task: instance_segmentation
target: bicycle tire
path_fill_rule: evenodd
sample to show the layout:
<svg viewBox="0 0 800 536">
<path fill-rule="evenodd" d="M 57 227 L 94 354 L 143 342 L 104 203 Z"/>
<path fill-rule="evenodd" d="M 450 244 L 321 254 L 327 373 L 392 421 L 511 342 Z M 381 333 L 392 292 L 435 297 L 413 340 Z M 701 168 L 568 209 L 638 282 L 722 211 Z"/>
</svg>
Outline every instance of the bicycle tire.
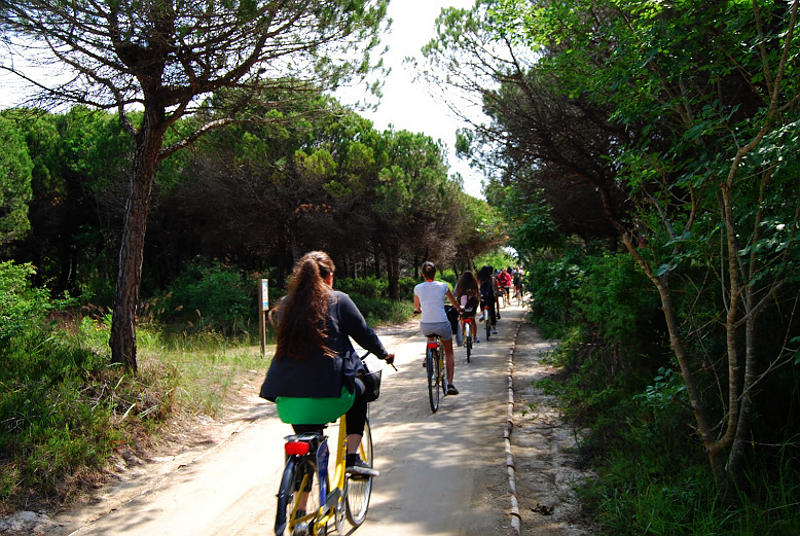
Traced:
<svg viewBox="0 0 800 536">
<path fill-rule="evenodd" d="M 438 380 L 439 376 L 439 362 L 434 349 L 430 348 L 426 350 L 426 373 L 428 385 L 429 401 L 432 412 L 436 412 L 438 409 L 440 397 Z"/>
<path fill-rule="evenodd" d="M 488 309 L 485 313 L 485 327 L 486 337 L 487 343 L 490 338 L 491 331 L 490 320 L 490 315 Z"/>
<path fill-rule="evenodd" d="M 292 457 L 287 459 L 277 497 L 277 507 L 275 525 L 275 532 L 276 536 L 283 536 L 285 531 L 290 523 L 290 517 L 294 507 L 295 498 L 294 487 L 296 478 L 297 462 L 296 458 Z"/>
<path fill-rule="evenodd" d="M 464 335 L 466 350 L 466 355 L 467 363 L 469 363 L 471 355 L 472 347 L 472 339 L 471 335 L 470 322 L 464 322 L 465 329 Z"/>
<path fill-rule="evenodd" d="M 367 515 L 373 482 L 372 476 L 364 480 L 348 477 L 345 482 L 345 506 L 346 516 L 350 523 L 355 527 L 360 526 L 365 520 Z M 371 467 L 373 466 L 373 446 L 369 419 L 367 419 L 365 425 L 360 448 L 360 453 L 363 460 Z"/>
<path fill-rule="evenodd" d="M 438 350 L 437 370 L 437 374 L 440 380 L 439 384 L 443 393 L 446 397 L 448 385 L 445 370 L 446 372 L 445 364 L 444 359 L 445 361 L 444 353 L 441 345 Z"/>
<path fill-rule="evenodd" d="M 298 490 L 305 489 L 309 494 L 306 504 L 306 513 L 318 512 L 322 504 L 318 479 L 314 477 L 317 468 L 309 459 L 293 456 L 287 459 L 278 494 L 278 504 L 276 514 L 275 532 L 277 536 L 282 536 L 285 530 L 289 529 L 288 535 L 294 530 L 297 521 L 291 517 L 294 512 Z M 319 527 L 316 534 L 323 535 L 327 533 L 327 527 Z"/>
</svg>

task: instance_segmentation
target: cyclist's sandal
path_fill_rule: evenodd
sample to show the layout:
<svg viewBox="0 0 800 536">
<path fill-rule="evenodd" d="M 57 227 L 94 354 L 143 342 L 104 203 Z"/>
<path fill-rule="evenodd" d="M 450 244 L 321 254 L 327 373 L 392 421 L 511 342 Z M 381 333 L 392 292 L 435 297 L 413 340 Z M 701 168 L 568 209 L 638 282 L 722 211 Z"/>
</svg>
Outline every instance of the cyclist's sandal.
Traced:
<svg viewBox="0 0 800 536">
<path fill-rule="evenodd" d="M 455 395 L 459 394 L 459 392 L 453 384 L 449 384 L 447 388 L 447 395 Z"/>
<path fill-rule="evenodd" d="M 365 461 L 361 459 L 360 455 L 356 453 L 357 454 L 346 454 L 346 473 L 352 476 L 350 478 L 361 478 L 376 477 L 380 475 L 379 471 L 376 470 L 369 466 Z"/>
</svg>

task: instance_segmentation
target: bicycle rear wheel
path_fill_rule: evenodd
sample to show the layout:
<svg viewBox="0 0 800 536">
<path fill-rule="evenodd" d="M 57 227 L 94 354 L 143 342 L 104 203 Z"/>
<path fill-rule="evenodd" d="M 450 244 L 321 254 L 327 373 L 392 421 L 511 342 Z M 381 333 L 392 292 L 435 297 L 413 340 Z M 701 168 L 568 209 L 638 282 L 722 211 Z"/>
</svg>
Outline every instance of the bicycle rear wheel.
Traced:
<svg viewBox="0 0 800 536">
<path fill-rule="evenodd" d="M 466 349 L 466 353 L 467 363 L 469 363 L 472 349 L 472 336 L 471 331 L 470 322 L 464 322 L 464 337 Z"/>
<path fill-rule="evenodd" d="M 426 351 L 426 370 L 430 405 L 432 412 L 436 412 L 438 409 L 440 397 L 439 386 L 439 378 L 440 374 L 439 365 L 439 361 L 436 350 L 429 347 Z"/>
<path fill-rule="evenodd" d="M 296 458 L 289 458 L 286 463 L 277 497 L 277 506 L 275 526 L 275 532 L 276 536 L 283 536 L 285 531 L 290 525 L 294 526 L 294 520 L 291 518 L 294 513 L 296 496 L 294 490 L 298 467 Z"/>
<path fill-rule="evenodd" d="M 373 482 L 373 478 L 359 479 L 348 476 L 345 483 L 346 517 L 354 527 L 360 526 L 366 518 Z M 367 419 L 359 451 L 362 459 L 371 467 L 373 467 L 373 447 L 369 420 Z"/>
<path fill-rule="evenodd" d="M 307 519 L 302 521 L 297 517 L 298 501 L 300 493 L 307 493 L 307 499 L 305 503 L 305 510 L 307 514 L 315 516 L 322 504 L 318 479 L 314 477 L 316 466 L 305 458 L 290 457 L 287 461 L 279 489 L 276 515 L 275 532 L 276 536 L 281 536 L 291 534 L 299 523 L 306 523 L 310 526 L 314 519 Z M 326 528 L 318 530 L 317 534 L 325 534 Z"/>
<path fill-rule="evenodd" d="M 488 310 L 486 310 L 485 313 L 485 332 L 487 342 L 489 341 L 491 329 L 490 324 L 490 314 Z"/>
</svg>

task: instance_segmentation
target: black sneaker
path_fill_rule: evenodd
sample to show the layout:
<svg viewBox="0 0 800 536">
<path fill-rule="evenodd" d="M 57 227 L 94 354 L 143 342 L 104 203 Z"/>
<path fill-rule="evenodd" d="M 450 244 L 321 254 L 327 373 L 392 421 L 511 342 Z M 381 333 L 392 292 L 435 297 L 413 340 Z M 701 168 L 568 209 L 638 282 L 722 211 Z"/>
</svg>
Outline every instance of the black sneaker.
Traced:
<svg viewBox="0 0 800 536">
<path fill-rule="evenodd" d="M 459 394 L 459 392 L 453 384 L 449 384 L 447 388 L 447 390 L 446 394 L 449 395 L 455 395 Z"/>
<path fill-rule="evenodd" d="M 357 454 L 346 454 L 346 473 L 350 475 L 353 478 L 360 478 L 376 477 L 380 475 L 379 471 L 376 470 L 369 466 L 365 461 L 361 459 L 360 455 L 356 453 Z"/>
</svg>

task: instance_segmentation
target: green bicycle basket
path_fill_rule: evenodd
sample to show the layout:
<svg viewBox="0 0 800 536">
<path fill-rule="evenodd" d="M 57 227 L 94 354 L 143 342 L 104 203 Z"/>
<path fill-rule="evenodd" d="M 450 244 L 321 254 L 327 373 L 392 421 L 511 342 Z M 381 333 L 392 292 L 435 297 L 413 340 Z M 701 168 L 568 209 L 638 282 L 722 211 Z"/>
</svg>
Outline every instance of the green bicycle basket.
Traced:
<svg viewBox="0 0 800 536">
<path fill-rule="evenodd" d="M 353 403 L 355 395 L 342 386 L 341 397 L 312 398 L 306 397 L 276 397 L 276 404 L 279 418 L 282 422 L 290 424 L 324 424 L 334 421 L 349 410 Z"/>
</svg>

